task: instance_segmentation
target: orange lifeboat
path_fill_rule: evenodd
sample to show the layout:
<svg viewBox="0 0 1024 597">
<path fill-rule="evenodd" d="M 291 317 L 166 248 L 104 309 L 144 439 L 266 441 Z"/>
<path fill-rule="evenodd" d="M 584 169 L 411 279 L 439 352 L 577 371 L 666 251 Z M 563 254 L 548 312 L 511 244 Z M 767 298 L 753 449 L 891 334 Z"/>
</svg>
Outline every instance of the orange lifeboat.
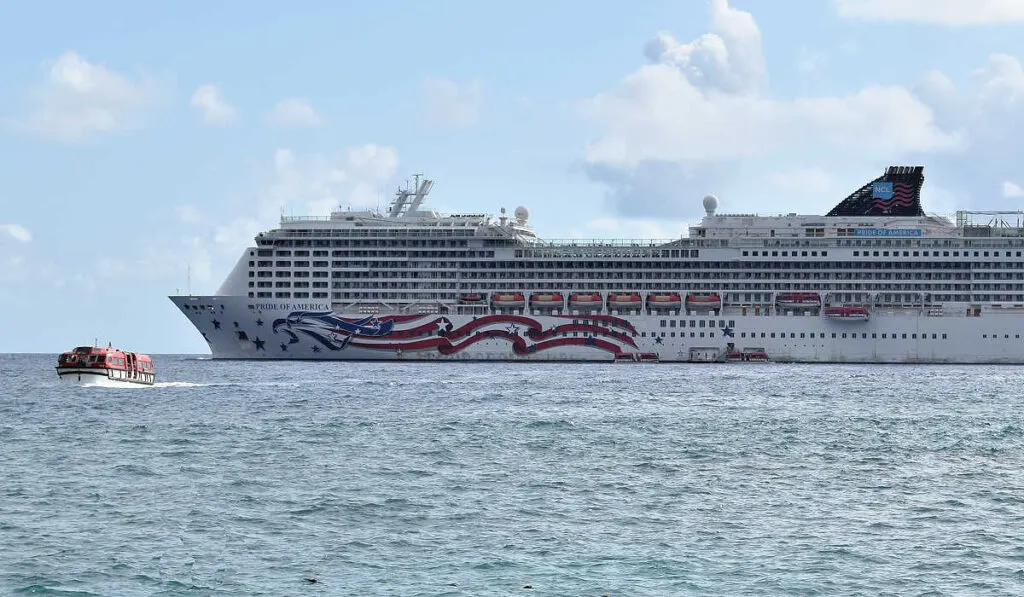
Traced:
<svg viewBox="0 0 1024 597">
<path fill-rule="evenodd" d="M 83 386 L 115 387 L 133 385 L 153 385 L 155 381 L 155 373 L 152 359 L 149 355 L 120 350 L 109 347 L 105 348 L 82 346 L 59 354 L 56 367 L 58 376 L 61 380 Z"/>
<path fill-rule="evenodd" d="M 569 308 L 575 310 L 587 310 L 600 309 L 602 305 L 602 298 L 600 294 L 584 293 L 576 293 L 569 296 Z"/>
<path fill-rule="evenodd" d="M 783 293 L 776 296 L 776 304 L 779 309 L 786 310 L 800 310 L 815 309 L 821 307 L 821 299 L 819 293 Z"/>
<path fill-rule="evenodd" d="M 531 308 L 540 309 L 561 309 L 564 305 L 564 296 L 560 293 L 535 293 L 530 296 L 530 304 Z"/>
<path fill-rule="evenodd" d="M 641 296 L 636 293 L 613 293 L 608 296 L 607 302 L 609 310 L 639 310 L 643 303 Z"/>
<path fill-rule="evenodd" d="M 721 308 L 722 304 L 721 297 L 717 294 L 689 294 L 686 298 L 686 306 L 687 310 L 695 311 L 706 310 L 716 310 Z"/>
<path fill-rule="evenodd" d="M 512 308 L 522 308 L 525 304 L 525 299 L 523 295 L 518 293 L 494 293 L 491 298 L 492 307 L 505 309 Z"/>
<path fill-rule="evenodd" d="M 458 300 L 460 304 L 478 304 L 484 302 L 484 295 L 480 293 L 464 293 L 459 295 L 459 299 Z"/>
<path fill-rule="evenodd" d="M 829 307 L 824 310 L 824 315 L 831 319 L 849 321 L 866 321 L 869 317 L 868 309 L 864 307 L 854 306 L 843 306 L 841 307 Z"/>
<path fill-rule="evenodd" d="M 663 294 L 652 294 L 647 296 L 647 307 L 653 310 L 676 310 L 680 308 L 682 303 L 681 296 L 677 293 L 667 293 Z"/>
</svg>

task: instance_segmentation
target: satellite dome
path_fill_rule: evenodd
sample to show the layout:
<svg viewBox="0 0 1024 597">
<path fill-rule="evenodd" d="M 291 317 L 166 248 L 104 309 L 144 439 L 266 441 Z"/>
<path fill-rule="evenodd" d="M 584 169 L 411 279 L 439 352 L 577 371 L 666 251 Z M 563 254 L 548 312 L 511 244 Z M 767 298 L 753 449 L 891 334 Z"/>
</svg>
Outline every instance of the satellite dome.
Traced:
<svg viewBox="0 0 1024 597">
<path fill-rule="evenodd" d="M 713 195 L 708 194 L 703 199 L 703 206 L 708 216 L 713 216 L 718 206 L 718 199 Z"/>
<path fill-rule="evenodd" d="M 528 220 L 530 213 L 528 209 L 524 206 L 518 206 L 514 212 L 516 219 L 522 222 L 526 222 Z"/>
</svg>

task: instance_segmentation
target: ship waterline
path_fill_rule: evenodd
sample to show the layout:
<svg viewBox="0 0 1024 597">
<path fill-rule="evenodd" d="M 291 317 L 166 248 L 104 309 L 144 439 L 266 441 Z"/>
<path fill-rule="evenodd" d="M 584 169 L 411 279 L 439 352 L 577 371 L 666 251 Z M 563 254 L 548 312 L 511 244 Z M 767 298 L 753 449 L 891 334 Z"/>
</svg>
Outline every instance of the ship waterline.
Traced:
<svg viewBox="0 0 1024 597">
<path fill-rule="evenodd" d="M 214 358 L 249 359 L 415 360 L 479 360 L 683 362 L 1024 363 L 1024 233 L 1018 212 L 985 212 L 985 224 L 974 225 L 972 212 L 959 212 L 956 221 L 925 215 L 920 205 L 921 167 L 893 167 L 843 200 L 825 216 L 718 215 L 716 198 L 704 197 L 705 218 L 682 238 L 664 241 L 542 241 L 532 232 L 526 207 L 496 218 L 483 214 L 439 214 L 421 208 L 434 183 L 426 179 L 398 192 L 387 213 L 336 211 L 328 218 L 282 218 L 280 228 L 257 235 L 216 295 L 170 297 L 207 341 Z"/>
</svg>

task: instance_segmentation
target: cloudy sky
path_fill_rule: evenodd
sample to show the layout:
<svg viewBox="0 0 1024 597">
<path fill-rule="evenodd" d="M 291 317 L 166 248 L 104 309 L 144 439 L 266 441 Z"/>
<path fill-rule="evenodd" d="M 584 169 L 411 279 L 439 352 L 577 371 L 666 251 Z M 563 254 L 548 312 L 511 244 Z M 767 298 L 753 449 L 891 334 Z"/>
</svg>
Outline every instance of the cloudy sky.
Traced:
<svg viewBox="0 0 1024 597">
<path fill-rule="evenodd" d="M 415 171 L 437 180 L 430 202 L 438 210 L 492 211 L 526 205 L 543 237 L 677 237 L 701 215 L 700 197 L 715 192 L 725 212 L 822 213 L 889 164 L 925 165 L 925 210 L 943 214 L 959 209 L 1018 209 L 1024 201 L 1024 168 L 1019 157 L 1024 111 L 1024 2 L 1017 0 L 766 0 L 525 1 L 504 5 L 444 0 L 435 2 L 304 2 L 284 10 L 279 2 L 178 2 L 166 13 L 142 2 L 6 3 L 0 10 L 0 312 L 5 314 L 0 351 L 55 352 L 96 338 L 146 352 L 208 352 L 200 337 L 165 296 L 179 289 L 212 294 L 258 230 L 273 228 L 280 215 L 324 214 L 337 205 L 376 206 Z"/>
</svg>

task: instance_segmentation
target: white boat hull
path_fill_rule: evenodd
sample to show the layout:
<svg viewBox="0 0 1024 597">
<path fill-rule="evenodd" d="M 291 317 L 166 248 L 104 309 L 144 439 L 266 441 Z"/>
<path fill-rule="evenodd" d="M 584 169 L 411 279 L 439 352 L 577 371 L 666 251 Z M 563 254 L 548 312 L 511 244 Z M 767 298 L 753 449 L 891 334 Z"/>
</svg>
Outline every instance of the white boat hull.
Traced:
<svg viewBox="0 0 1024 597">
<path fill-rule="evenodd" d="M 660 362 L 724 361 L 731 343 L 736 348 L 748 345 L 762 346 L 772 362 L 867 363 L 1001 363 L 1024 364 L 1024 313 L 986 309 L 980 316 L 966 316 L 965 311 L 934 315 L 917 311 L 873 311 L 867 321 L 834 320 L 818 313 L 757 315 L 737 313 L 589 314 L 582 312 L 533 312 L 486 315 L 431 314 L 409 315 L 388 334 L 380 326 L 387 316 L 379 315 L 375 324 L 368 316 L 331 314 L 329 306 L 286 302 L 268 303 L 242 297 L 170 297 L 208 342 L 213 358 L 239 359 L 388 360 L 427 361 L 464 360 L 529 361 L 614 361 L 617 354 L 656 353 Z M 351 320 L 366 318 L 363 331 L 352 334 L 336 329 L 315 318 L 323 315 Z"/>
<path fill-rule="evenodd" d="M 137 379 L 131 379 L 127 377 L 125 372 L 118 370 L 109 370 L 89 368 L 60 368 L 57 373 L 61 382 L 76 385 L 82 387 L 106 387 L 110 388 L 117 387 L 143 387 L 153 385 L 153 376 L 149 374 L 142 374 L 145 378 Z"/>
</svg>

